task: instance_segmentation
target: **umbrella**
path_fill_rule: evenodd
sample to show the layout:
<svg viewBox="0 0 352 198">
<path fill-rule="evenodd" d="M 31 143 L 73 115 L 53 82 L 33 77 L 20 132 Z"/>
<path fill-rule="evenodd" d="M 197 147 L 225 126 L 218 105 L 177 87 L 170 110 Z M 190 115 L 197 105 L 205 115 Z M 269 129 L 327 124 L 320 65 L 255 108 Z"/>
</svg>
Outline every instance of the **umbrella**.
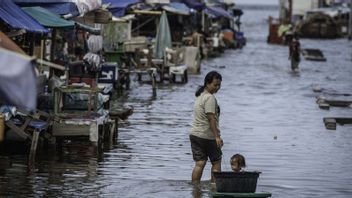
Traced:
<svg viewBox="0 0 352 198">
<path fill-rule="evenodd" d="M 164 51 L 166 47 L 171 48 L 172 46 L 171 36 L 170 29 L 166 13 L 164 10 L 161 16 L 158 29 L 155 43 L 154 56 L 156 58 L 162 58 L 164 54 Z"/>
</svg>

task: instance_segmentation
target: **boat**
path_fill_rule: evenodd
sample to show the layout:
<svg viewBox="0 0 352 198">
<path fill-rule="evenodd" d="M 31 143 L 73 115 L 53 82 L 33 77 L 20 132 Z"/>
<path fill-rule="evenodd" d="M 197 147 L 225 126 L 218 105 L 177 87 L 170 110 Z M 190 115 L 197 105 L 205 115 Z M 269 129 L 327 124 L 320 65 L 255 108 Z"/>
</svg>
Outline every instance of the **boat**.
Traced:
<svg viewBox="0 0 352 198">
<path fill-rule="evenodd" d="M 326 59 L 323 54 L 321 50 L 317 49 L 302 49 L 302 52 L 301 52 L 303 56 L 306 60 L 319 61 L 326 61 Z"/>
</svg>

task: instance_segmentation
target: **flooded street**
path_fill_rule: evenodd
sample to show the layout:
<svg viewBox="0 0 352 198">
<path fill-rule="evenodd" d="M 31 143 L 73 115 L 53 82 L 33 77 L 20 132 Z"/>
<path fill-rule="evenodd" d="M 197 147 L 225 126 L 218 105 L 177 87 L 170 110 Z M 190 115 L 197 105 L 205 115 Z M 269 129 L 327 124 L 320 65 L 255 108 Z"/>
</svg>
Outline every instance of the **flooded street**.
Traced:
<svg viewBox="0 0 352 198">
<path fill-rule="evenodd" d="M 118 99 L 115 104 L 132 105 L 136 112 L 125 121 L 120 122 L 118 139 L 113 148 L 98 156 L 92 154 L 89 147 L 71 145 L 65 148 L 63 155 L 46 154 L 39 156 L 36 172 L 29 174 L 26 169 L 25 155 L 11 155 L 12 167 L 0 171 L 0 196 L 31 197 L 69 197 L 73 196 L 102 197 L 210 197 L 210 165 L 208 164 L 202 178 L 202 187 L 200 191 L 194 190 L 190 182 L 193 163 L 188 135 L 191 127 L 193 103 L 195 99 L 194 93 L 208 71 L 217 70 L 223 75 L 222 88 L 216 96 L 221 107 L 220 128 L 224 142 L 223 153 L 223 170 L 230 171 L 229 158 L 236 153 L 242 153 L 246 158 L 248 170 L 258 170 L 263 173 L 259 176 L 257 191 L 271 192 L 273 197 L 352 197 L 352 125 L 338 126 L 336 131 L 326 130 L 323 121 L 323 117 L 352 117 L 352 108 L 331 108 L 327 110 L 319 109 L 315 97 L 325 93 L 325 97 L 336 98 L 332 93 L 345 93 L 352 94 L 352 42 L 345 39 L 327 40 L 313 40 L 301 39 L 302 48 L 320 48 L 327 59 L 326 63 L 301 60 L 299 74 L 291 74 L 287 46 L 269 45 L 265 42 L 268 31 L 267 19 L 269 15 L 277 17 L 278 10 L 272 9 L 244 9 L 243 30 L 247 38 L 247 44 L 242 50 L 228 50 L 220 57 L 203 61 L 200 75 L 190 75 L 188 84 L 168 85 L 159 85 L 156 98 L 153 99 L 151 86 L 147 84 L 140 84 L 133 78 L 131 89 L 125 96 Z M 323 93 L 314 93 L 312 87 L 322 87 Z M 346 97 L 339 96 L 339 99 L 352 100 L 352 96 Z"/>
</svg>

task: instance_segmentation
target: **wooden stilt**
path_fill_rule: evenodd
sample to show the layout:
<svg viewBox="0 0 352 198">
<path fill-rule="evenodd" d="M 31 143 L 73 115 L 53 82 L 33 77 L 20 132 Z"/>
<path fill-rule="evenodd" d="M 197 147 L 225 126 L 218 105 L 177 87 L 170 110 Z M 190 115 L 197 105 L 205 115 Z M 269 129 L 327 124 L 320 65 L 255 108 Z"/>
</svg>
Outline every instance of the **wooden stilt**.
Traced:
<svg viewBox="0 0 352 198">
<path fill-rule="evenodd" d="M 29 162 L 29 167 L 31 170 L 34 166 L 36 153 L 39 137 L 39 133 L 40 133 L 38 130 L 34 130 L 32 138 L 31 149 L 30 147 Z"/>
<path fill-rule="evenodd" d="M 116 118 L 115 121 L 115 126 L 113 127 L 115 127 L 114 131 L 113 138 L 115 141 L 118 137 L 118 118 Z"/>
<path fill-rule="evenodd" d="M 176 82 L 176 75 L 174 74 L 170 74 L 169 77 L 169 83 L 173 83 Z"/>
<path fill-rule="evenodd" d="M 184 77 L 183 75 L 184 79 L 184 83 L 187 83 L 188 81 L 188 72 L 186 69 L 184 72 Z"/>
<path fill-rule="evenodd" d="M 128 70 L 127 75 L 127 80 L 125 88 L 127 90 L 131 89 L 130 88 L 130 73 Z"/>
<path fill-rule="evenodd" d="M 115 124 L 115 122 L 110 122 L 109 127 L 109 141 L 112 145 L 114 138 Z"/>
<path fill-rule="evenodd" d="M 56 148 L 59 154 L 62 154 L 63 150 L 63 138 L 59 137 L 57 137 L 55 138 L 56 142 Z"/>
<path fill-rule="evenodd" d="M 104 129 L 103 125 L 99 125 L 98 128 L 98 146 L 97 144 L 98 150 L 103 148 L 104 136 Z"/>
<path fill-rule="evenodd" d="M 156 76 L 153 72 L 151 75 L 152 83 L 153 95 L 155 98 L 156 94 Z"/>
</svg>

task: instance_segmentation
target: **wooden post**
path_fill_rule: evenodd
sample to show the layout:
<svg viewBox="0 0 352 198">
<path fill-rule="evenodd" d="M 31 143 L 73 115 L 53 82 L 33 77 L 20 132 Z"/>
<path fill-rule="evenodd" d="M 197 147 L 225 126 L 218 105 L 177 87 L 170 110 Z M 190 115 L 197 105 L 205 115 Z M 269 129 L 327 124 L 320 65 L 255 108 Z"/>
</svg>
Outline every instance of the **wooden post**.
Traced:
<svg viewBox="0 0 352 198">
<path fill-rule="evenodd" d="M 0 144 L 3 140 L 4 142 L 5 136 L 5 117 L 4 115 L 0 113 Z"/>
<path fill-rule="evenodd" d="M 292 0 L 289 0 L 288 3 L 289 3 L 288 7 L 289 5 L 288 12 L 288 19 L 290 22 L 291 24 L 292 22 Z"/>
<path fill-rule="evenodd" d="M 154 72 L 151 73 L 152 83 L 153 95 L 155 98 L 156 94 L 156 74 L 155 76 Z"/>
<path fill-rule="evenodd" d="M 29 167 L 30 169 L 34 168 L 35 159 L 37 147 L 38 142 L 39 138 L 39 135 L 40 131 L 36 129 L 33 133 L 31 146 L 30 150 L 29 159 Z"/>
<path fill-rule="evenodd" d="M 110 122 L 109 126 L 108 130 L 109 128 L 109 140 L 110 144 L 112 144 L 114 139 L 115 127 L 115 123 L 114 122 Z"/>
<path fill-rule="evenodd" d="M 131 89 L 130 88 L 130 72 L 128 69 L 128 72 L 126 72 L 128 76 L 127 75 L 127 80 L 125 88 L 127 90 Z"/>
<path fill-rule="evenodd" d="M 103 148 L 104 136 L 104 125 L 98 125 L 98 137 L 97 146 L 98 152 Z"/>
<path fill-rule="evenodd" d="M 120 118 L 115 118 L 117 119 L 113 119 L 115 120 L 115 125 L 114 134 L 113 137 L 115 141 L 118 137 L 118 119 Z"/>
<path fill-rule="evenodd" d="M 50 56 L 50 61 L 53 62 L 54 62 L 55 46 L 56 40 L 56 36 L 57 32 L 56 28 L 53 28 L 51 37 L 51 41 Z M 49 70 L 49 80 L 52 76 L 54 71 L 51 67 Z"/>
<path fill-rule="evenodd" d="M 348 25 L 349 29 L 349 37 L 348 35 L 349 40 L 352 40 L 352 0 L 350 0 L 350 7 L 349 22 L 349 27 Z"/>
<path fill-rule="evenodd" d="M 64 137 L 63 139 L 63 137 L 55 137 L 56 150 L 60 156 L 63 152 Z"/>
</svg>

